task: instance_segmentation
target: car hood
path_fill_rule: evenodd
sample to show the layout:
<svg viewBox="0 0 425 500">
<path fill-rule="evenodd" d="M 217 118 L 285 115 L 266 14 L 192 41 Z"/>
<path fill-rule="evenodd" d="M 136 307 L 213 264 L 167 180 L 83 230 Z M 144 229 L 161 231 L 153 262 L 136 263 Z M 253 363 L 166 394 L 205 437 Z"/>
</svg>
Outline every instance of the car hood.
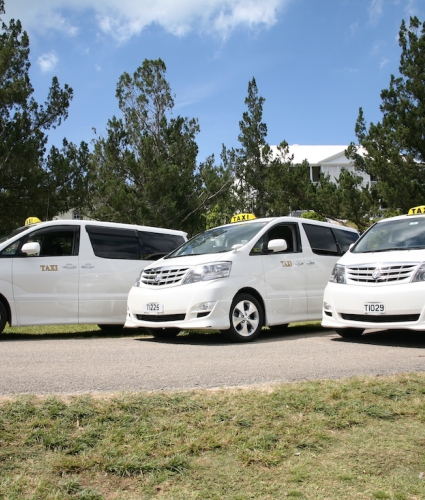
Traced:
<svg viewBox="0 0 425 500">
<path fill-rule="evenodd" d="M 213 262 L 228 261 L 232 261 L 235 254 L 234 250 L 222 253 L 217 253 L 198 255 L 191 255 L 173 258 L 163 258 L 148 266 L 144 269 L 150 269 L 160 267 L 191 267 L 199 265 L 206 264 Z"/>
<path fill-rule="evenodd" d="M 340 259 L 338 263 L 349 266 L 350 265 L 373 263 L 391 263 L 414 262 L 418 262 L 425 261 L 425 250 L 405 250 L 403 251 L 398 250 L 394 251 L 361 253 L 354 253 L 348 252 Z"/>
</svg>

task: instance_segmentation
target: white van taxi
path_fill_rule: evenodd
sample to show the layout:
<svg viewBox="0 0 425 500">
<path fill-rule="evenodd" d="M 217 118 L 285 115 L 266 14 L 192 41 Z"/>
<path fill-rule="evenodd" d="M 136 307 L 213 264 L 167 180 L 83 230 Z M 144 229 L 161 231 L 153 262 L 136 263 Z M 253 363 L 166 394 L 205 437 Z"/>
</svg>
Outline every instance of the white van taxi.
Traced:
<svg viewBox="0 0 425 500">
<path fill-rule="evenodd" d="M 320 319 L 324 287 L 335 262 L 358 238 L 358 231 L 333 224 L 291 217 L 253 219 L 246 214 L 239 214 L 233 223 L 211 229 L 194 237 L 178 249 L 143 270 L 129 294 L 126 327 L 145 327 L 153 335 L 159 337 L 173 337 L 183 329 L 209 330 L 219 329 L 228 340 L 236 342 L 252 341 L 258 336 L 263 326 L 282 328 L 291 322 Z"/>
<path fill-rule="evenodd" d="M 105 328 L 115 325 L 124 325 L 128 292 L 143 267 L 162 257 L 187 241 L 186 232 L 134 225 L 102 222 L 92 220 L 54 221 L 36 223 L 32 220 L 25 226 L 14 231 L 11 235 L 0 240 L 0 334 L 8 321 L 11 326 L 59 324 L 97 324 Z"/>
<path fill-rule="evenodd" d="M 408 214 L 380 220 L 370 227 L 342 258 L 335 265 L 324 293 L 322 323 L 324 327 L 334 328 L 343 337 L 361 336 L 365 329 L 398 329 L 425 330 L 425 206 L 411 208 Z"/>
</svg>

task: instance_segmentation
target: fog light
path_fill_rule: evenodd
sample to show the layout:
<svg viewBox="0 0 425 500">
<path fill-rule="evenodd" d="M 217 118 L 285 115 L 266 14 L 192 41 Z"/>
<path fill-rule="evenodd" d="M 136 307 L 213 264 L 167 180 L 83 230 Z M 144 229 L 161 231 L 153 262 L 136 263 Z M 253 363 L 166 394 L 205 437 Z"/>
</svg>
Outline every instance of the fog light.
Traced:
<svg viewBox="0 0 425 500">
<path fill-rule="evenodd" d="M 205 303 L 196 304 L 196 305 L 192 307 L 191 312 L 195 313 L 202 312 L 210 312 L 214 307 L 216 303 L 217 302 L 203 302 Z"/>
<path fill-rule="evenodd" d="M 331 309 L 331 305 L 326 302 L 324 302 L 323 307 L 325 311 L 331 311 L 332 307 Z"/>
</svg>

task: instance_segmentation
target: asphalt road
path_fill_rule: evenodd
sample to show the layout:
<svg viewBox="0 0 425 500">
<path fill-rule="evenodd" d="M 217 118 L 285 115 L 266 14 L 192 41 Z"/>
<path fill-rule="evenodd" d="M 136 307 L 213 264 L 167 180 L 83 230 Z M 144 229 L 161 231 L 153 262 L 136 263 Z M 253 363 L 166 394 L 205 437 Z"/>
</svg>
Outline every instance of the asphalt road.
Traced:
<svg viewBox="0 0 425 500">
<path fill-rule="evenodd" d="M 303 380 L 338 378 L 367 374 L 382 375 L 425 370 L 425 333 L 415 333 L 404 331 L 371 331 L 359 339 L 345 341 L 332 331 L 313 327 L 293 327 L 284 334 L 272 334 L 265 331 L 257 342 L 246 344 L 225 344 L 219 334 L 180 336 L 171 341 L 161 341 L 148 337 L 75 336 L 71 338 L 52 338 L 41 336 L 35 340 L 17 336 L 11 339 L 0 335 L 0 395 L 10 395 L 22 393 L 51 394 L 62 394 L 94 392 L 171 390 L 180 389 L 244 386 Z"/>
</svg>

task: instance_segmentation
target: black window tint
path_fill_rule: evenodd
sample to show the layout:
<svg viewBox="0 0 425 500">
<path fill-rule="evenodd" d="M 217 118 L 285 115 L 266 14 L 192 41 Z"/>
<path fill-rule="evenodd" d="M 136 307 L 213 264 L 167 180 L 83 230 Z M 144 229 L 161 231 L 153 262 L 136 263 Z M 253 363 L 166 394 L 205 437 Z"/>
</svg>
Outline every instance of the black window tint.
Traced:
<svg viewBox="0 0 425 500">
<path fill-rule="evenodd" d="M 332 229 L 334 233 L 338 243 L 341 252 L 344 253 L 348 251 L 350 245 L 356 241 L 360 237 L 357 233 L 334 228 L 336 229 Z"/>
<path fill-rule="evenodd" d="M 95 255 L 102 258 L 114 259 L 137 260 L 141 260 L 141 254 L 137 232 L 134 230 L 96 226 L 86 226 L 93 249 Z"/>
<path fill-rule="evenodd" d="M 268 254 L 268 242 L 275 239 L 283 239 L 286 241 L 288 248 L 283 252 L 278 252 L 280 253 L 301 252 L 301 245 L 299 239 L 299 233 L 296 224 L 280 224 L 273 227 L 258 240 L 253 247 L 249 255 Z"/>
<path fill-rule="evenodd" d="M 276 239 L 284 239 L 287 244 L 287 250 L 284 252 L 294 252 L 296 249 L 295 245 L 296 239 L 294 233 L 294 228 L 295 229 L 293 225 L 277 225 L 272 228 L 268 233 L 268 241 Z"/>
<path fill-rule="evenodd" d="M 68 228 L 60 227 L 56 227 L 54 228 L 46 228 L 32 233 L 22 240 L 23 243 L 36 242 L 40 243 L 40 257 L 65 256 L 78 255 L 78 243 L 79 227 Z"/>
<path fill-rule="evenodd" d="M 306 233 L 311 247 L 314 253 L 324 255 L 339 255 L 338 249 L 337 247 L 335 238 L 332 232 L 331 228 L 327 227 L 310 224 L 303 224 L 304 229 Z"/>
<path fill-rule="evenodd" d="M 166 255 L 181 245 L 185 242 L 183 236 L 177 235 L 144 231 L 138 231 L 139 238 L 142 250 L 141 258 L 144 260 L 156 260 Z"/>
</svg>

